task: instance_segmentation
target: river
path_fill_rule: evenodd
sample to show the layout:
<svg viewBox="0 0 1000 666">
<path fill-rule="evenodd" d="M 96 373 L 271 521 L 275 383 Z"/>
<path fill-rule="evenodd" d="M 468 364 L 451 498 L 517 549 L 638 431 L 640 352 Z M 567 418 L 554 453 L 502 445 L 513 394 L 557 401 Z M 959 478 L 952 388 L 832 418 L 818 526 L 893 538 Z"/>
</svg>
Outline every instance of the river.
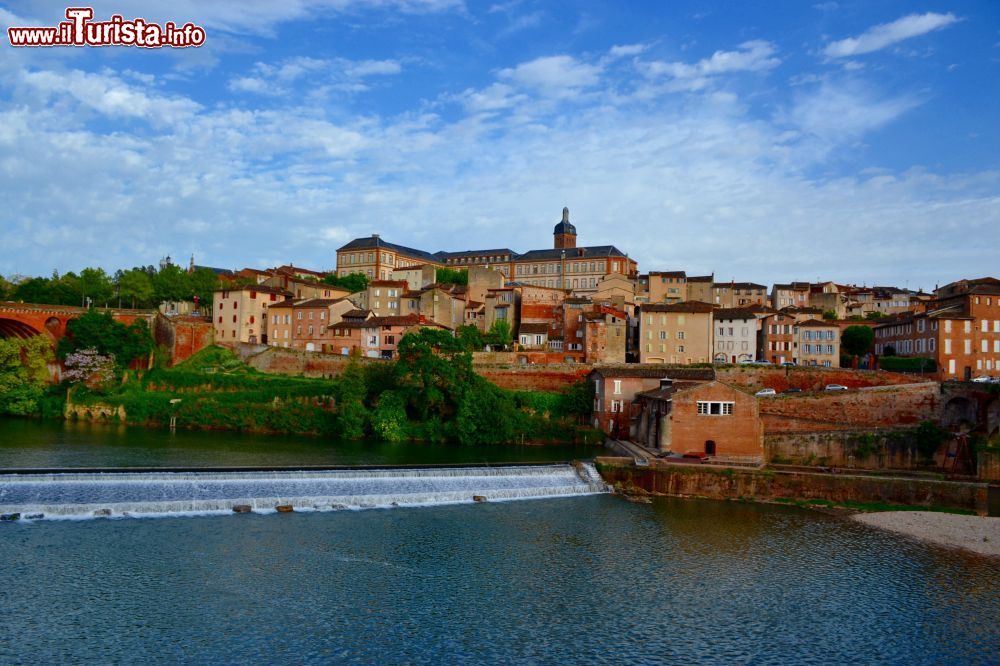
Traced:
<svg viewBox="0 0 1000 666">
<path fill-rule="evenodd" d="M 35 521 L 0 524 L 0 663 L 527 663 L 745 663 L 764 664 L 895 663 L 899 664 L 996 663 L 1000 660 L 1000 562 L 914 542 L 850 521 L 792 507 L 666 498 L 636 505 L 609 494 L 425 507 L 285 514 Z M 323 442 L 225 437 L 226 446 L 211 446 L 213 433 L 125 436 L 120 444 L 103 429 L 7 424 L 31 445 L 16 447 L 3 436 L 3 466 L 101 465 L 121 460 L 130 465 L 185 465 L 204 447 L 199 464 L 266 464 L 311 463 L 374 462 L 399 455 L 360 445 L 350 453 L 325 451 Z M 233 451 L 246 440 L 249 452 Z"/>
</svg>

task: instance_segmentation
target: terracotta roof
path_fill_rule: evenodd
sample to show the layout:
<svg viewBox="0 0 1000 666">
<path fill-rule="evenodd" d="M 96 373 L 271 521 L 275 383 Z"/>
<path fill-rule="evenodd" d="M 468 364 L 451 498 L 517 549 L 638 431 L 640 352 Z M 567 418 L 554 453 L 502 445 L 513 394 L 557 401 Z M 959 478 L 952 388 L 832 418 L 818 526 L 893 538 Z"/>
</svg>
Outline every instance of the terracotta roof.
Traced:
<svg viewBox="0 0 1000 666">
<path fill-rule="evenodd" d="M 715 282 L 712 287 L 727 287 L 737 289 L 757 289 L 766 290 L 766 286 L 759 284 L 747 282 L 731 282 L 727 283 L 723 282 Z"/>
<path fill-rule="evenodd" d="M 343 319 L 352 318 L 358 318 L 367 317 L 371 312 L 370 310 L 356 309 L 352 309 L 342 314 L 341 316 Z"/>
<path fill-rule="evenodd" d="M 279 287 L 257 284 L 253 284 L 251 285 L 233 286 L 214 290 L 215 292 L 232 291 L 251 291 L 263 293 L 273 293 L 290 297 L 292 296 L 291 292 Z"/>
<path fill-rule="evenodd" d="M 369 287 L 374 286 L 402 287 L 407 287 L 407 281 L 391 280 L 373 280 L 368 283 Z"/>
<path fill-rule="evenodd" d="M 699 283 L 714 283 L 714 275 L 709 275 L 707 276 L 691 276 L 687 277 L 688 283 L 694 282 Z"/>
<path fill-rule="evenodd" d="M 827 321 L 814 319 L 810 319 L 796 324 L 800 327 L 823 327 L 827 328 L 832 327 L 839 327 L 835 321 Z"/>
<path fill-rule="evenodd" d="M 396 316 L 374 317 L 364 320 L 350 321 L 346 321 L 336 324 L 331 324 L 327 329 L 346 328 L 350 329 L 357 328 L 373 328 L 387 326 L 413 326 L 421 323 L 417 315 L 412 314 L 410 315 Z"/>
<path fill-rule="evenodd" d="M 712 313 L 715 309 L 713 305 L 699 301 L 682 301 L 682 302 L 671 304 L 644 304 L 639 308 L 643 312 L 668 312 L 691 313 Z"/>
<path fill-rule="evenodd" d="M 673 277 L 682 277 L 686 278 L 686 271 L 649 271 L 648 276 Z"/>
<path fill-rule="evenodd" d="M 745 320 L 756 319 L 756 315 L 754 311 L 749 308 L 717 308 L 714 312 L 714 320 L 726 319 L 730 320 L 741 319 Z"/>
<path fill-rule="evenodd" d="M 549 330 L 549 325 L 546 323 L 521 323 L 518 330 L 518 335 L 523 334 L 547 334 Z"/>
<path fill-rule="evenodd" d="M 606 378 L 654 378 L 658 379 L 667 378 L 675 380 L 710 381 L 715 379 L 715 369 L 710 367 L 697 368 L 660 364 L 621 364 L 596 367 L 588 376 L 599 375 Z"/>
</svg>

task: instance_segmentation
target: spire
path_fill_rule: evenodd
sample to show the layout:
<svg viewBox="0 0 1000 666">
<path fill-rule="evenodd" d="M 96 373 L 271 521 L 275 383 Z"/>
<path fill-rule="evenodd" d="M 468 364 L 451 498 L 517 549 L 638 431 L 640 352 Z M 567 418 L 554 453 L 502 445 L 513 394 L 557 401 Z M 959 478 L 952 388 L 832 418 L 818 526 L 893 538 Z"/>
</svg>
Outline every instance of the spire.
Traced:
<svg viewBox="0 0 1000 666">
<path fill-rule="evenodd" d="M 568 207 L 564 207 L 562 211 L 562 222 L 567 223 L 569 222 L 569 211 Z"/>
</svg>

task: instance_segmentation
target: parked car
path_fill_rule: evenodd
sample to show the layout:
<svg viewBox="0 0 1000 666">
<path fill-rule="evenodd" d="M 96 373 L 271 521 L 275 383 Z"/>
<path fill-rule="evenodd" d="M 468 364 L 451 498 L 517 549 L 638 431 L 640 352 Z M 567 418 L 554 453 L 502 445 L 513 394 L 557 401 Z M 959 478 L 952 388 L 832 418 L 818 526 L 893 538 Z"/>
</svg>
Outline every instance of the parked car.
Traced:
<svg viewBox="0 0 1000 666">
<path fill-rule="evenodd" d="M 789 394 L 800 393 L 804 390 L 803 389 L 795 387 L 790 387 L 781 392 L 783 393 L 781 394 Z"/>
<path fill-rule="evenodd" d="M 797 364 L 795 362 L 787 361 L 781 363 L 781 366 L 786 367 L 795 367 Z"/>
<path fill-rule="evenodd" d="M 755 396 L 759 397 L 776 396 L 776 390 L 772 388 L 765 388 L 755 392 Z"/>
<path fill-rule="evenodd" d="M 845 391 L 850 390 L 846 386 L 838 384 L 829 384 L 825 386 L 825 391 Z"/>
<path fill-rule="evenodd" d="M 994 378 L 987 376 L 977 376 L 979 377 L 972 378 L 971 381 L 977 383 L 992 383 L 996 381 Z"/>
</svg>

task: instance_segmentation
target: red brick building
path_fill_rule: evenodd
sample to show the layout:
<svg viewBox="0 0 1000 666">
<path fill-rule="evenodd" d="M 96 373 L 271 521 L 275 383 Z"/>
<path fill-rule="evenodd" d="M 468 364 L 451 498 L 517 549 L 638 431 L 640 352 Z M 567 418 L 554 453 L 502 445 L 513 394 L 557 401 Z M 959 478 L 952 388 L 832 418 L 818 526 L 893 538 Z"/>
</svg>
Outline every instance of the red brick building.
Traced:
<svg viewBox="0 0 1000 666">
<path fill-rule="evenodd" d="M 595 393 L 593 417 L 593 425 L 615 438 L 628 439 L 636 432 L 640 406 L 636 400 L 637 394 L 659 387 L 661 379 L 670 379 L 679 386 L 692 382 L 714 381 L 714 371 L 710 368 L 679 368 L 668 365 L 645 365 L 627 364 L 599 367 L 588 373 L 588 380 L 593 384 Z"/>
<path fill-rule="evenodd" d="M 763 426 L 760 418 L 757 397 L 718 381 L 681 385 L 664 379 L 658 388 L 641 393 L 637 396 L 640 407 L 636 432 L 636 440 L 649 448 L 683 454 L 696 453 L 712 457 L 718 461 L 762 464 L 764 459 Z"/>
</svg>

